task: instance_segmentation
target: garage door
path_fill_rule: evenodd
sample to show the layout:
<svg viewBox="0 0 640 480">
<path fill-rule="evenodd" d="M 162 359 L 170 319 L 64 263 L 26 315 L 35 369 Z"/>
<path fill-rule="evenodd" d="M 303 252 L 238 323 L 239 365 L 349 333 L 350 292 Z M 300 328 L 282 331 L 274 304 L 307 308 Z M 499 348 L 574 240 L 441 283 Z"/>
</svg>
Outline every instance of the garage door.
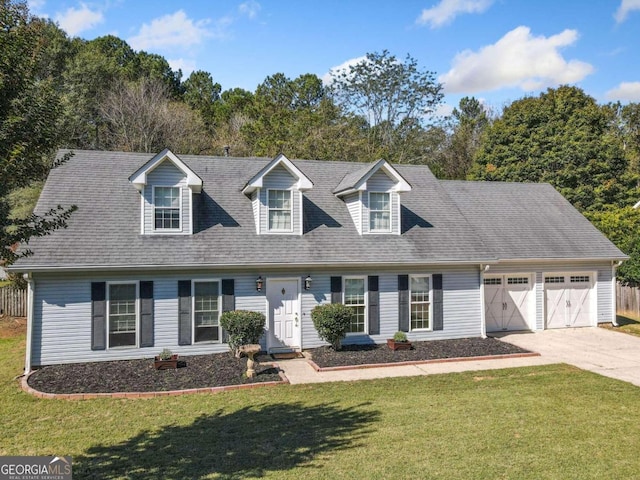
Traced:
<svg viewBox="0 0 640 480">
<path fill-rule="evenodd" d="M 532 302 L 533 300 L 531 275 L 505 275 L 503 276 L 486 276 L 484 280 L 485 298 L 485 319 L 487 332 L 530 330 L 533 318 Z"/>
<path fill-rule="evenodd" d="M 546 328 L 561 328 L 590 326 L 596 323 L 592 322 L 591 299 L 593 293 L 593 275 L 588 273 L 572 273 L 568 274 L 545 274 L 545 298 Z"/>
</svg>

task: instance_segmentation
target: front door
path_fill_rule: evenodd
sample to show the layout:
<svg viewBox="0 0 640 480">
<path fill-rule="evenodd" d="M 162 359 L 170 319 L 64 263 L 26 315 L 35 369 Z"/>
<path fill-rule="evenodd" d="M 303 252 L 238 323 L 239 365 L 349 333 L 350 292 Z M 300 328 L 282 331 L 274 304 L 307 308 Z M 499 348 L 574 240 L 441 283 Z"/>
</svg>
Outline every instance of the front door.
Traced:
<svg viewBox="0 0 640 480">
<path fill-rule="evenodd" d="M 269 331 L 267 336 L 268 342 L 268 348 L 270 351 L 285 350 L 301 350 L 301 336 L 299 290 L 299 283 L 298 279 L 267 279 L 266 295 L 268 303 L 269 323 Z"/>
</svg>

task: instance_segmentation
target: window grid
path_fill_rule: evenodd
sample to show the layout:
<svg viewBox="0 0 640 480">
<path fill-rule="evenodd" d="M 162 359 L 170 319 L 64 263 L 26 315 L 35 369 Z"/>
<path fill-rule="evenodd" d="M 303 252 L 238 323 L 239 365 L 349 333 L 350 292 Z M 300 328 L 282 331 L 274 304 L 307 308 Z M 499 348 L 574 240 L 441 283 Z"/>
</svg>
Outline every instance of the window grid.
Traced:
<svg viewBox="0 0 640 480">
<path fill-rule="evenodd" d="M 285 190 L 268 190 L 268 227 L 270 231 L 292 231 L 292 226 L 291 220 L 292 214 L 292 208 L 291 191 Z"/>
<path fill-rule="evenodd" d="M 502 279 L 500 278 L 485 278 L 484 280 L 484 284 L 487 285 L 501 285 L 502 283 Z"/>
<path fill-rule="evenodd" d="M 506 280 L 509 285 L 518 284 L 528 284 L 529 282 L 529 278 L 527 277 L 510 277 Z"/>
<path fill-rule="evenodd" d="M 371 232 L 387 232 L 391 230 L 391 210 L 390 193 L 385 193 L 369 192 L 369 199 L 370 229 Z"/>
<path fill-rule="evenodd" d="M 119 284 L 110 286 L 109 313 L 109 329 L 110 333 L 128 333 L 135 332 L 136 328 L 136 284 Z"/>
<path fill-rule="evenodd" d="M 160 230 L 166 229 L 175 230 L 180 229 L 180 187 L 155 187 L 154 192 L 154 211 L 155 229 Z"/>
<path fill-rule="evenodd" d="M 583 276 L 577 275 L 575 276 L 571 276 L 570 278 L 570 282 L 573 283 L 586 283 L 590 282 L 590 276 Z"/>
<path fill-rule="evenodd" d="M 545 277 L 545 283 L 564 283 L 565 281 L 565 277 L 563 276 L 548 276 L 550 277 Z"/>
<path fill-rule="evenodd" d="M 429 298 L 430 288 L 430 276 L 417 276 L 415 277 L 411 277 L 410 288 L 410 298 L 411 330 L 424 329 L 430 328 L 429 318 L 430 296 Z"/>
<path fill-rule="evenodd" d="M 219 318 L 220 314 L 219 305 L 219 282 L 215 281 L 200 281 L 194 283 L 194 342 L 211 341 L 219 341 L 220 337 Z"/>
<path fill-rule="evenodd" d="M 344 282 L 344 304 L 352 308 L 354 315 L 349 329 L 347 333 L 365 333 L 366 310 L 365 289 L 365 280 L 362 278 L 347 278 Z"/>
</svg>

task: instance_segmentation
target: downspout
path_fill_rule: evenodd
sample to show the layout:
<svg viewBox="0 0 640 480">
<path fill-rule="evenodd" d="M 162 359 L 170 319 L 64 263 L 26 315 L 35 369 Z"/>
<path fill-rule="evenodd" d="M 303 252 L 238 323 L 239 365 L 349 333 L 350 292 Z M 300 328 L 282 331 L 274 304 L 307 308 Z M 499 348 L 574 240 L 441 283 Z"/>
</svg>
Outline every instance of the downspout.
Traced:
<svg viewBox="0 0 640 480">
<path fill-rule="evenodd" d="M 617 328 L 619 325 L 617 322 L 617 285 L 616 272 L 617 268 L 621 265 L 622 261 L 616 262 L 612 262 L 611 271 L 612 277 L 611 281 L 612 295 L 612 325 Z"/>
<path fill-rule="evenodd" d="M 480 264 L 480 295 L 481 317 L 481 338 L 487 338 L 486 331 L 486 326 L 485 303 L 485 299 L 484 274 L 489 270 L 490 266 Z"/>
<path fill-rule="evenodd" d="M 31 371 L 31 359 L 32 347 L 33 329 L 34 307 L 34 293 L 35 283 L 30 273 L 28 274 L 24 274 L 24 277 L 27 282 L 27 332 L 26 345 L 25 362 L 24 375 L 28 375 Z"/>
</svg>

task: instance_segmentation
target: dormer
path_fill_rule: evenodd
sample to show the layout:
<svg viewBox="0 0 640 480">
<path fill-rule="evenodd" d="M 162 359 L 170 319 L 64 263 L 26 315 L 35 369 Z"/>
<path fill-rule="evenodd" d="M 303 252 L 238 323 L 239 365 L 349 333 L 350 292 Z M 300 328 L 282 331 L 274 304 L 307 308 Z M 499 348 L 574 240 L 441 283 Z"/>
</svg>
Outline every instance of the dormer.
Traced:
<svg viewBox="0 0 640 480">
<path fill-rule="evenodd" d="M 344 201 L 353 220 L 359 234 L 394 234 L 399 235 L 401 231 L 401 203 L 400 194 L 411 191 L 411 186 L 386 160 L 380 160 L 345 176 L 333 192 L 336 196 Z"/>
<path fill-rule="evenodd" d="M 193 195 L 202 193 L 202 179 L 174 154 L 170 150 L 165 149 L 151 159 L 130 176 L 129 180 L 132 184 L 141 194 L 141 234 L 147 235 L 162 234 L 171 234 L 175 235 L 192 234 L 194 229 L 193 222 Z"/>
<path fill-rule="evenodd" d="M 314 185 L 307 176 L 300 170 L 284 155 L 279 154 L 248 181 L 242 192 L 250 198 L 252 202 L 257 234 L 276 234 L 303 235 L 303 192 L 311 189 Z"/>
</svg>

